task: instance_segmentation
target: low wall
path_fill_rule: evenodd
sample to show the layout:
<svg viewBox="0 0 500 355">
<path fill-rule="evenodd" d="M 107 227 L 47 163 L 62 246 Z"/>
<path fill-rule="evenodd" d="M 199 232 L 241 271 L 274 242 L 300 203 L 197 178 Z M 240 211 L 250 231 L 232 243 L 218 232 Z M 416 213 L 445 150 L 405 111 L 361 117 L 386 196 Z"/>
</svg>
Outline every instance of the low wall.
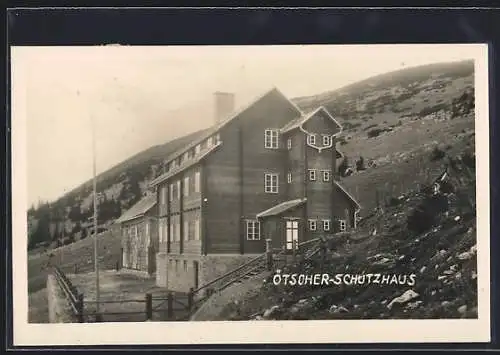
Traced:
<svg viewBox="0 0 500 355">
<path fill-rule="evenodd" d="M 49 323 L 68 323 L 75 322 L 75 318 L 72 310 L 61 288 L 60 288 L 54 275 L 49 274 L 47 278 L 47 295 L 48 303 Z"/>
<path fill-rule="evenodd" d="M 170 291 L 188 292 L 191 287 L 197 288 L 238 267 L 259 255 L 260 254 L 248 254 L 244 255 L 236 254 L 229 254 L 211 255 L 207 256 L 183 254 L 180 255 L 166 254 L 165 264 L 162 268 L 158 268 L 158 273 L 166 273 L 166 277 L 161 275 L 157 275 L 157 281 L 166 281 L 166 286 Z M 164 284 L 157 283 L 158 287 Z"/>
</svg>

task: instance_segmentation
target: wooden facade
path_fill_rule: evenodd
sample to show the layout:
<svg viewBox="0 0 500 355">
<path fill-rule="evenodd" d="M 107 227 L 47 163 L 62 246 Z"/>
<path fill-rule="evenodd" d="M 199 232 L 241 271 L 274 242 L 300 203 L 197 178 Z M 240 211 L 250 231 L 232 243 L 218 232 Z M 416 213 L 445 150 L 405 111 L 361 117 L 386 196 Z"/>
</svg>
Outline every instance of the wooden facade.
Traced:
<svg viewBox="0 0 500 355">
<path fill-rule="evenodd" d="M 158 238 L 157 215 L 158 213 L 155 196 L 146 196 L 124 213 L 117 221 L 120 226 L 122 241 L 122 268 L 145 272 L 151 275 L 156 272 L 156 254 L 158 251 Z"/>
<path fill-rule="evenodd" d="M 203 136 L 166 159 L 167 167 L 165 173 L 150 183 L 156 190 L 158 213 L 159 255 L 164 258 L 166 268 L 180 260 L 211 255 L 241 255 L 261 253 L 265 251 L 265 239 L 272 238 L 274 247 L 285 247 L 291 236 L 300 242 L 321 234 L 355 227 L 355 215 L 360 206 L 336 181 L 336 160 L 338 156 L 335 139 L 342 128 L 323 107 L 306 115 L 302 112 L 277 89 L 272 89 L 237 114 L 219 122 Z M 318 221 L 315 230 L 310 228 L 310 220 Z M 315 180 L 311 180 L 311 168 L 316 172 Z M 329 221 L 328 229 L 323 228 L 323 221 Z M 316 143 L 311 142 L 310 135 L 316 135 Z"/>
</svg>

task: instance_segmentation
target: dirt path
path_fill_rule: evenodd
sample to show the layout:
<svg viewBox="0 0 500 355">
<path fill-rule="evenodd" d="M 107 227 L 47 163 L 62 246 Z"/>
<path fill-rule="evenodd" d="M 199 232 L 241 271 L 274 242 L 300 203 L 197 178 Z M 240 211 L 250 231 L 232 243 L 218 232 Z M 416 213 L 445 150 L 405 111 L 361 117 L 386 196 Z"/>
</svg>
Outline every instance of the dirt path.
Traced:
<svg viewBox="0 0 500 355">
<path fill-rule="evenodd" d="M 168 293 L 167 289 L 155 286 L 155 278 L 149 278 L 124 271 L 102 271 L 99 278 L 100 284 L 100 300 L 107 303 L 100 304 L 100 313 L 104 313 L 103 318 L 103 322 L 141 322 L 146 320 L 146 293 L 151 293 L 153 298 L 153 320 L 158 321 L 167 320 L 167 305 L 166 298 Z M 86 273 L 84 274 L 69 274 L 67 275 L 78 290 L 84 294 L 84 298 L 86 313 L 94 313 L 96 308 L 95 302 L 96 296 L 95 273 Z M 174 318 L 186 314 L 185 310 L 187 303 L 187 295 L 175 292 L 174 297 Z"/>
</svg>

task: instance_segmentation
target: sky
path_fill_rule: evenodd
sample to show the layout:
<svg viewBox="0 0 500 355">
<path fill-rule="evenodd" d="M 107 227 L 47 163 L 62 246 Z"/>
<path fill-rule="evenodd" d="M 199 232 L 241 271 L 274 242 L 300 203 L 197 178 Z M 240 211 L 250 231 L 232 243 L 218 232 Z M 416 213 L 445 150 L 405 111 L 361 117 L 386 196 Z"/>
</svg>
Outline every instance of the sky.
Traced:
<svg viewBox="0 0 500 355">
<path fill-rule="evenodd" d="M 16 112 L 23 112 L 26 132 L 27 200 L 29 207 L 41 200 L 53 201 L 92 177 L 92 121 L 95 129 L 97 175 L 142 150 L 209 126 L 214 122 L 213 94 L 216 90 L 235 93 L 237 109 L 272 87 L 277 87 L 290 98 L 312 95 L 332 90 L 369 77 L 398 69 L 432 63 L 455 61 L 473 58 L 470 45 L 352 45 L 242 46 L 94 46 L 12 47 L 11 54 L 13 115 L 12 130 L 16 128 Z M 22 110 L 16 109 L 16 105 L 23 105 Z M 23 97 L 22 103 L 16 96 Z"/>
</svg>

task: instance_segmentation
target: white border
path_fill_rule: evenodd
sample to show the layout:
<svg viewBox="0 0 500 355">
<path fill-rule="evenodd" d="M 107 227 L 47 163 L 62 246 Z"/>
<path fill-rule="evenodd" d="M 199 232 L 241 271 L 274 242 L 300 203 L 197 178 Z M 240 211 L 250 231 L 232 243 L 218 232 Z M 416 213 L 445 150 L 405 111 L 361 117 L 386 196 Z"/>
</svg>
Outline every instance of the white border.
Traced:
<svg viewBox="0 0 500 355">
<path fill-rule="evenodd" d="M 18 66 L 21 59 L 16 56 L 23 50 L 18 47 L 12 47 L 12 131 L 12 204 L 13 218 L 12 222 L 13 266 L 13 326 L 14 345 L 108 345 L 173 344 L 304 343 L 431 342 L 490 342 L 490 276 L 489 179 L 489 128 L 488 105 L 488 48 L 486 44 L 463 44 L 475 59 L 476 127 L 477 196 L 478 280 L 478 308 L 479 318 L 475 320 L 367 320 L 222 322 L 126 323 L 76 324 L 28 324 L 26 236 L 27 232 L 26 213 L 27 209 L 26 148 L 26 93 L 23 86 L 23 73 Z M 447 45 L 429 45 L 434 46 L 451 46 Z"/>
</svg>

